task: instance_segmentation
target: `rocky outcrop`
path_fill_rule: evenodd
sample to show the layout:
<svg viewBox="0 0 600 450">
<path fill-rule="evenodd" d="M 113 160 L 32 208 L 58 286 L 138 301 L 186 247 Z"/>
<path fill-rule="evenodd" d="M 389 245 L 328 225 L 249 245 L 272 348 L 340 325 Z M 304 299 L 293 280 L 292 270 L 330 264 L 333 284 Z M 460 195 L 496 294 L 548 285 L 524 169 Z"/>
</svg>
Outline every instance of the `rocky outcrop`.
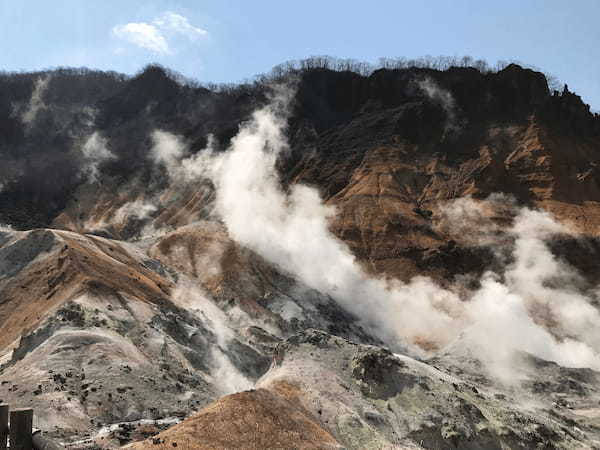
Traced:
<svg viewBox="0 0 600 450">
<path fill-rule="evenodd" d="M 436 216 L 447 201 L 464 196 L 483 198 L 495 193 L 508 194 L 522 204 L 546 209 L 578 230 L 592 236 L 597 235 L 599 191 L 595 175 L 600 142 L 596 130 L 598 120 L 580 100 L 570 92 L 550 95 L 544 75 L 513 64 L 496 74 L 483 75 L 472 69 L 453 69 L 443 72 L 420 70 L 394 72 L 380 71 L 367 78 L 338 74 L 329 77 L 326 71 L 305 76 L 299 90 L 298 108 L 305 117 L 302 130 L 315 130 L 288 161 L 290 180 L 318 187 L 328 203 L 339 211 L 331 227 L 373 271 L 405 279 L 427 270 L 431 253 L 440 253 L 451 238 L 435 229 Z M 429 274 L 448 279 L 459 273 L 451 267 L 466 268 L 471 250 L 458 242 L 453 262 L 440 271 L 429 269 Z M 351 93 L 346 101 L 337 100 L 337 90 Z M 429 94 L 419 86 L 427 79 Z M 322 118 L 317 111 L 330 111 Z"/>
<path fill-rule="evenodd" d="M 311 414 L 296 403 L 276 393 L 261 389 L 234 394 L 223 398 L 208 406 L 199 413 L 178 425 L 143 442 L 137 443 L 125 448 L 138 449 L 154 448 L 161 449 L 183 448 L 191 450 L 223 450 L 257 448 L 313 450 L 338 449 L 344 448 L 318 422 Z"/>
<path fill-rule="evenodd" d="M 485 449 L 524 448 L 566 448 L 591 447 L 598 442 L 598 429 L 584 413 L 599 398 L 600 388 L 598 373 L 584 369 L 565 369 L 553 364 L 535 363 L 531 370 L 537 372 L 535 386 L 522 387 L 497 384 L 489 379 L 482 384 L 480 368 L 466 364 L 455 366 L 456 359 L 423 361 L 392 353 L 384 348 L 359 345 L 317 330 L 308 330 L 289 339 L 277 348 L 272 369 L 257 383 L 261 388 L 279 392 L 283 386 L 294 386 L 296 399 L 341 443 L 348 449 L 378 448 Z M 557 389 L 555 384 L 569 383 L 565 380 L 579 380 L 573 384 L 586 391 Z M 560 404 L 569 406 L 566 410 Z"/>
<path fill-rule="evenodd" d="M 154 65 L 132 78 L 96 72 L 61 71 L 0 76 L 0 225 L 0 250 L 0 399 L 22 406 L 35 406 L 40 427 L 75 448 L 114 447 L 156 434 L 161 428 L 193 415 L 179 425 L 134 447 L 263 448 L 588 448 L 598 445 L 599 374 L 589 369 L 569 369 L 521 354 L 530 370 L 524 382 L 506 387 L 482 373 L 481 363 L 450 347 L 425 360 L 392 353 L 363 326 L 365 318 L 348 312 L 333 299 L 337 286 L 321 293 L 235 240 L 215 214 L 215 186 L 206 179 L 182 179 L 151 159 L 152 131 L 163 130 L 178 135 L 191 156 L 203 151 L 211 138 L 214 153 L 224 151 L 250 114 L 268 101 L 268 82 L 214 90 L 183 83 L 165 69 Z M 514 236 L 506 233 L 521 206 L 550 210 L 573 234 L 562 233 L 548 245 L 553 254 L 581 272 L 576 288 L 595 296 L 600 246 L 599 118 L 569 89 L 550 94 L 544 75 L 512 64 L 497 73 L 482 73 L 473 68 L 378 70 L 369 75 L 312 68 L 294 73 L 294 92 L 286 131 L 289 144 L 276 165 L 284 190 L 299 182 L 316 188 L 331 211 L 330 228 L 369 273 L 403 281 L 422 274 L 457 289 L 472 289 L 486 270 L 507 267 Z M 484 199 L 493 194 L 491 202 L 483 203 L 481 222 L 468 227 L 448 223 L 446 206 L 455 199 Z M 112 156 L 93 164 L 95 178 L 90 176 L 82 146 L 96 132 Z M 23 117 L 35 90 L 42 105 L 34 119 Z M 534 316 L 553 330 L 553 317 L 544 310 Z M 498 241 L 478 239 L 478 226 Z M 432 353 L 440 349 L 428 341 L 421 346 Z"/>
<path fill-rule="evenodd" d="M 147 247 L 94 236 L 54 230 L 10 231 L 1 251 L 7 272 L 0 279 L 0 400 L 36 410 L 36 424 L 51 436 L 76 448 L 91 447 L 96 440 L 111 448 L 143 436 L 144 427 L 177 422 L 226 394 L 247 389 L 269 369 L 273 350 L 281 340 L 306 327 L 329 329 L 353 339 L 377 342 L 362 329 L 356 320 L 329 297 L 305 287 L 279 272 L 253 253 L 234 244 L 217 224 L 205 222 L 163 236 Z M 315 437 L 307 440 L 307 448 L 320 448 L 318 442 L 328 442 L 327 432 L 315 428 Z M 282 402 L 280 408 L 292 408 L 287 402 L 267 393 L 249 402 Z M 310 418 L 303 411 L 295 412 L 299 429 L 313 426 Z M 104 426 L 120 424 L 131 432 L 119 433 Z M 301 433 L 292 427 L 290 435 Z"/>
</svg>

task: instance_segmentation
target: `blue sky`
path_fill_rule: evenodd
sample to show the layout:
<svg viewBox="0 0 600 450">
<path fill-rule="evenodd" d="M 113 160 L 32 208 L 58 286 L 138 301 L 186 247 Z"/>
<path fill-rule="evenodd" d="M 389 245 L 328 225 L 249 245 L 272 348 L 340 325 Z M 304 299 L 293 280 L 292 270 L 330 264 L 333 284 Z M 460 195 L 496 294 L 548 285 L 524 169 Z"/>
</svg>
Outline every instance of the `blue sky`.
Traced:
<svg viewBox="0 0 600 450">
<path fill-rule="evenodd" d="M 380 57 L 404 56 L 410 58 L 428 55 L 470 55 L 494 63 L 498 60 L 519 60 L 540 68 L 565 82 L 596 110 L 600 110 L 600 0 L 522 0 L 486 1 L 464 0 L 412 1 L 304 0 L 300 1 L 244 0 L 183 0 L 177 1 L 155 0 L 0 0 L 0 70 L 32 70 L 60 66 L 80 66 L 134 73 L 147 63 L 158 62 L 200 81 L 227 82 L 238 81 L 266 71 L 282 61 L 323 54 L 374 62 Z"/>
</svg>

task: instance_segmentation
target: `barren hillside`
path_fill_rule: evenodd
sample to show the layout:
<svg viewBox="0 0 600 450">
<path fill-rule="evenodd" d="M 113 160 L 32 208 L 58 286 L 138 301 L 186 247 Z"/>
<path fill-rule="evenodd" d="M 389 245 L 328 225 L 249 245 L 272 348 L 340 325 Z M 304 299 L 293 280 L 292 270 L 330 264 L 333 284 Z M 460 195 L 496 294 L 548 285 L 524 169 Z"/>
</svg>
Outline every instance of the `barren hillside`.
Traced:
<svg viewBox="0 0 600 450">
<path fill-rule="evenodd" d="M 69 69 L 0 75 L 0 400 L 36 410 L 36 426 L 69 448 L 283 448 L 470 448 L 600 448 L 600 303 L 597 260 L 600 255 L 600 119 L 569 88 L 551 92 L 544 74 L 512 64 L 494 73 L 466 67 L 382 69 L 366 74 L 315 67 L 273 74 L 248 84 L 214 90 L 183 82 L 161 66 L 150 66 L 136 76 Z"/>
</svg>

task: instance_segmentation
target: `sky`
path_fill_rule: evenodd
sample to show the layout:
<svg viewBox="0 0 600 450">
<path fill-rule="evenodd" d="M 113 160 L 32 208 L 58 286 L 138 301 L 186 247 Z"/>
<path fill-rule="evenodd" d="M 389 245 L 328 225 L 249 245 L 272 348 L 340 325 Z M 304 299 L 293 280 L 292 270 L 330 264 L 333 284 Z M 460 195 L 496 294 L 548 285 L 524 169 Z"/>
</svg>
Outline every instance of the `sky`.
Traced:
<svg viewBox="0 0 600 450">
<path fill-rule="evenodd" d="M 251 0 L 0 0 L 0 70 L 37 70 L 60 66 L 85 67 L 134 74 L 148 63 L 157 62 L 201 82 L 237 82 L 268 71 L 281 62 L 316 55 L 328 55 L 376 63 L 379 57 L 461 56 L 467 55 L 493 63 L 500 60 L 522 62 L 556 76 L 595 110 L 600 112 L 600 0 L 506 0 L 502 1 L 450 0 L 408 1 L 400 0 L 305 0 L 299 1 Z"/>
</svg>

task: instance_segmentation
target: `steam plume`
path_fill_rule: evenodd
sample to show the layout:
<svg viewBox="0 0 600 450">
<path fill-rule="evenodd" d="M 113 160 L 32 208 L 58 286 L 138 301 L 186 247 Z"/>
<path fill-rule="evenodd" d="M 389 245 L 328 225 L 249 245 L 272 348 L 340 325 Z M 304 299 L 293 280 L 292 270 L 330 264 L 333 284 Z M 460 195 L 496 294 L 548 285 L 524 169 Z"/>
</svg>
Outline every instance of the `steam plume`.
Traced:
<svg viewBox="0 0 600 450">
<path fill-rule="evenodd" d="M 99 173 L 100 175 L 99 168 L 102 163 L 115 157 L 108 148 L 106 139 L 98 132 L 93 132 L 86 141 L 82 147 L 82 152 L 84 159 L 84 164 L 82 168 L 82 171 L 87 174 L 89 182 L 93 183 L 98 181 Z"/>
<path fill-rule="evenodd" d="M 481 288 L 461 297 L 458 289 L 444 289 L 428 278 L 417 277 L 407 283 L 372 278 L 364 272 L 346 245 L 328 230 L 328 221 L 336 213 L 332 207 L 323 204 L 316 189 L 294 184 L 287 192 L 282 190 L 276 168 L 277 157 L 288 147 L 285 136 L 286 116 L 292 90 L 278 86 L 269 105 L 255 112 L 250 120 L 232 140 L 230 149 L 224 153 L 202 152 L 202 156 L 177 160 L 184 153 L 177 151 L 167 152 L 175 159 L 163 158 L 167 167 L 196 176 L 208 176 L 216 187 L 216 209 L 233 239 L 256 252 L 311 287 L 329 295 L 362 320 L 364 326 L 395 349 L 410 349 L 419 353 L 416 343 L 429 343 L 438 348 L 464 347 L 484 362 L 495 375 L 505 378 L 515 377 L 511 363 L 516 352 L 522 351 L 569 366 L 600 367 L 600 334 L 593 325 L 600 317 L 592 299 L 579 292 L 573 282 L 573 270 L 554 258 L 544 241 L 567 230 L 546 213 L 517 207 L 509 200 L 497 195 L 487 202 L 477 203 L 468 199 L 459 200 L 455 206 L 469 212 L 467 220 L 451 210 L 445 211 L 448 219 L 466 227 L 470 221 L 480 221 L 481 239 L 488 240 L 489 245 L 507 245 L 513 261 L 500 274 L 486 273 L 481 279 Z M 513 226 L 503 229 L 487 219 L 482 208 L 513 208 L 515 212 Z M 550 312 L 558 326 L 545 323 L 540 313 L 542 309 Z M 551 280 L 561 280 L 562 284 L 552 284 Z"/>
<path fill-rule="evenodd" d="M 22 121 L 25 125 L 31 125 L 37 116 L 38 112 L 46 108 L 46 105 L 43 99 L 43 97 L 48 87 L 50 76 L 38 78 L 35 82 L 34 88 L 28 105 L 21 117 Z"/>
<path fill-rule="evenodd" d="M 457 119 L 457 105 L 451 92 L 441 87 L 430 77 L 425 78 L 417 83 L 420 90 L 431 100 L 439 104 L 444 110 L 447 116 L 445 127 L 445 132 L 455 132 L 460 129 L 460 125 Z"/>
<path fill-rule="evenodd" d="M 175 302 L 191 310 L 201 314 L 202 319 L 206 321 L 217 339 L 217 345 L 211 346 L 212 362 L 211 373 L 222 395 L 225 395 L 250 389 L 253 387 L 253 383 L 240 372 L 231 362 L 224 351 L 235 337 L 233 330 L 227 325 L 230 321 L 224 312 L 216 306 L 199 287 L 187 280 L 181 280 L 172 296 Z"/>
</svg>

